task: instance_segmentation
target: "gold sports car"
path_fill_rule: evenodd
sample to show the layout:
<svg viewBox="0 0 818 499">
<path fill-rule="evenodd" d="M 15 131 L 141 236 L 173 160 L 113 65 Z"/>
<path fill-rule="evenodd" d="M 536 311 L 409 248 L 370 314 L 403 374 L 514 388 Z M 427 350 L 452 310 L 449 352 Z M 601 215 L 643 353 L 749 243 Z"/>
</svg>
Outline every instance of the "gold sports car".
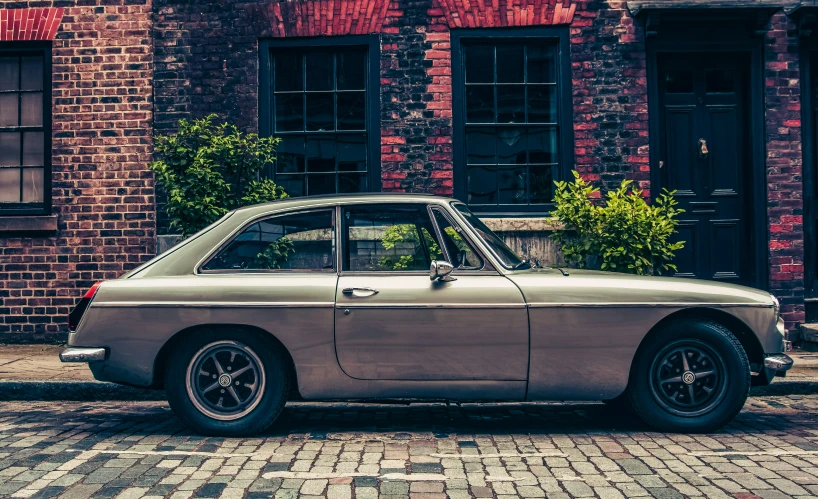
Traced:
<svg viewBox="0 0 818 499">
<path fill-rule="evenodd" d="M 376 400 L 380 399 L 490 401 L 602 400 L 637 413 L 650 425 L 664 431 L 711 431 L 729 423 L 743 406 L 751 384 L 766 384 L 793 365 L 784 352 L 784 331 L 777 300 L 765 291 L 715 282 L 536 267 L 518 257 L 462 203 L 453 199 L 422 195 L 385 194 L 295 198 L 235 210 L 189 239 L 118 279 L 94 284 L 70 315 L 69 347 L 60 355 L 63 362 L 88 362 L 96 379 L 140 387 L 165 388 L 171 407 L 181 420 L 200 433 L 232 436 L 254 434 L 273 424 L 288 399 L 325 400 Z"/>
</svg>

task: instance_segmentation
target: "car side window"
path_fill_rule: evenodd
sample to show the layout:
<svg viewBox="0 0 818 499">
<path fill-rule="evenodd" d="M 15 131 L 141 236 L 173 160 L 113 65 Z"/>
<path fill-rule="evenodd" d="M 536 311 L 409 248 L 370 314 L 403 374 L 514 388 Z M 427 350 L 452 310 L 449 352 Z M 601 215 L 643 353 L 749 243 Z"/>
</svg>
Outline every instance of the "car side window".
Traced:
<svg viewBox="0 0 818 499">
<path fill-rule="evenodd" d="M 244 230 L 203 267 L 203 270 L 215 271 L 272 270 L 276 269 L 289 270 L 333 270 L 335 266 L 333 209 L 288 214 L 267 218 L 252 224 Z"/>
<path fill-rule="evenodd" d="M 442 252 L 425 205 L 370 205 L 344 208 L 345 246 L 344 270 L 353 271 L 428 271 L 432 259 L 442 259 Z"/>
<path fill-rule="evenodd" d="M 451 259 L 450 263 L 457 268 L 466 269 L 480 269 L 484 266 L 481 258 L 460 231 L 459 227 L 454 226 L 450 221 L 448 217 L 443 214 L 440 209 L 436 208 L 432 210 L 436 222 L 440 231 L 443 242 Z"/>
</svg>

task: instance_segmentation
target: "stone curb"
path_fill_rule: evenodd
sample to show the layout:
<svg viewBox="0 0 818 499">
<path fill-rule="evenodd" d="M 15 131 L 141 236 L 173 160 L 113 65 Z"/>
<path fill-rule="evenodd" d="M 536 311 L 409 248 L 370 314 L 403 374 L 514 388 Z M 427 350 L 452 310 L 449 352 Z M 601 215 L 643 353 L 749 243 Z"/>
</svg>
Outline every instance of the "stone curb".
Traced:
<svg viewBox="0 0 818 499">
<path fill-rule="evenodd" d="M 26 381 L 0 380 L 0 401 L 157 401 L 167 401 L 164 390 L 151 390 L 119 385 L 112 383 L 93 381 Z M 751 389 L 751 396 L 780 396 L 818 394 L 818 380 L 810 381 L 802 381 L 776 380 L 771 385 L 764 387 L 756 387 Z"/>
</svg>

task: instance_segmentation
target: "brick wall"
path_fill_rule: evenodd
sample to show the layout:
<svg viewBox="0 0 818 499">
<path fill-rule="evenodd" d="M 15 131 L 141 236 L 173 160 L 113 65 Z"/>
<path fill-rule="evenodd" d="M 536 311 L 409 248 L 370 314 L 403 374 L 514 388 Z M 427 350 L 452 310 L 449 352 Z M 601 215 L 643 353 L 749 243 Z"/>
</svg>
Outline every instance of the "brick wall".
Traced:
<svg viewBox="0 0 818 499">
<path fill-rule="evenodd" d="M 32 7 L 65 7 L 64 16 L 53 44 L 52 60 L 53 166 L 53 212 L 58 218 L 58 232 L 46 234 L 0 234 L 0 341 L 34 341 L 63 340 L 67 331 L 66 317 L 78 298 L 97 280 L 115 278 L 154 254 L 155 218 L 152 174 L 145 169 L 151 151 L 152 87 L 153 58 L 150 35 L 151 3 L 147 0 L 44 1 L 4 2 L 5 9 Z"/>
<path fill-rule="evenodd" d="M 803 323 L 805 319 L 804 298 L 804 252 L 800 85 L 797 30 L 795 24 L 780 11 L 771 20 L 765 41 L 765 101 L 767 188 L 769 224 L 770 277 L 770 291 L 778 297 L 782 305 L 782 316 L 790 329 L 795 323 Z"/>
</svg>

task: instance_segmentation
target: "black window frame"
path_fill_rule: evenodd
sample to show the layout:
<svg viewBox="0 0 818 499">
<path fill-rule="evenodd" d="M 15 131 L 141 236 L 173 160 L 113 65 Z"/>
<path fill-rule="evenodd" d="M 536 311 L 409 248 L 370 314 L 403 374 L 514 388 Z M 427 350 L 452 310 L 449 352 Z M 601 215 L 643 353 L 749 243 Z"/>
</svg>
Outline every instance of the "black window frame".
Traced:
<svg viewBox="0 0 818 499">
<path fill-rule="evenodd" d="M 525 43 L 537 40 L 556 45 L 558 59 L 555 63 L 557 95 L 557 124 L 558 142 L 557 161 L 559 165 L 554 171 L 554 180 L 562 180 L 570 178 L 570 172 L 574 167 L 574 132 L 572 82 L 572 70 L 570 52 L 570 32 L 568 26 L 549 26 L 545 27 L 456 29 L 451 31 L 453 108 L 453 131 L 454 197 L 467 204 L 467 160 L 466 149 L 465 68 L 463 64 L 463 44 L 486 42 L 490 43 L 518 41 Z M 553 202 L 533 205 L 468 205 L 473 212 L 485 217 L 530 216 L 534 214 L 547 214 L 553 209 Z"/>
<path fill-rule="evenodd" d="M 367 156 L 367 190 L 360 192 L 380 192 L 382 187 L 381 173 L 380 92 L 380 39 L 378 35 L 345 35 L 338 36 L 307 38 L 265 39 L 259 41 L 259 134 L 263 137 L 274 135 L 273 114 L 273 83 L 272 52 L 290 49 L 301 51 L 328 49 L 341 47 L 348 48 L 358 47 L 367 49 L 367 67 L 365 97 L 368 108 L 365 117 L 365 125 Z M 270 165 L 264 175 L 276 181 L 275 165 Z M 325 133 L 334 135 L 346 133 L 338 130 Z M 304 131 L 297 134 L 321 133 Z"/>
<path fill-rule="evenodd" d="M 15 57 L 38 55 L 43 57 L 43 119 L 41 127 L 44 139 L 43 150 L 43 203 L 0 203 L 0 216 L 25 215 L 50 215 L 52 206 L 52 100 L 52 47 L 50 41 L 28 41 L 26 42 L 4 42 L 0 47 L 0 57 Z M 35 128 L 18 126 L 13 128 L 23 131 L 27 128 Z"/>
</svg>

